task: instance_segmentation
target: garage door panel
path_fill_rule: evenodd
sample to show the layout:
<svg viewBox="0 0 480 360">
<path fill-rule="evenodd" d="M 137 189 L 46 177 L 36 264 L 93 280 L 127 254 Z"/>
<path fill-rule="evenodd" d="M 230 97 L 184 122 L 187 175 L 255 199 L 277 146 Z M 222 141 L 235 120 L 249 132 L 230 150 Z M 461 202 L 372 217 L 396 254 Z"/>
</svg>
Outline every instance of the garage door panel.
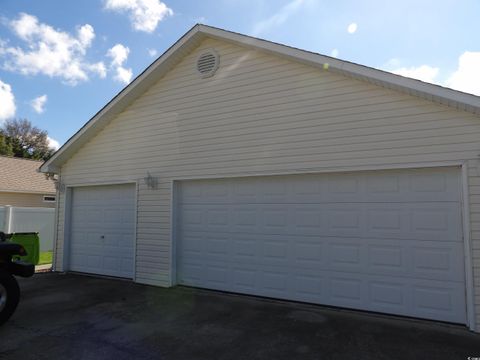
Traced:
<svg viewBox="0 0 480 360">
<path fill-rule="evenodd" d="M 408 292 L 408 288 L 404 283 L 393 281 L 384 282 L 386 281 L 375 281 L 375 280 L 369 283 L 369 297 L 372 305 L 387 312 L 393 312 L 391 311 L 400 312 L 405 311 L 407 306 L 407 296 L 404 295 Z"/>
<path fill-rule="evenodd" d="M 457 322 L 464 312 L 464 284 L 460 282 L 456 283 L 452 282 L 447 286 L 442 282 L 431 280 L 413 280 L 406 278 L 395 278 L 386 280 L 383 276 L 374 275 L 350 274 L 325 270 L 321 271 L 304 270 L 291 272 L 281 268 L 265 266 L 261 268 L 253 266 L 223 263 L 206 266 L 202 264 L 190 265 L 188 274 L 182 274 L 183 279 L 187 279 L 189 285 L 209 288 L 219 290 L 246 293 L 277 298 L 309 302 L 403 315 Z"/>
<path fill-rule="evenodd" d="M 419 282 L 412 288 L 413 308 L 415 316 L 433 319 L 444 319 L 447 321 L 458 322 L 459 319 L 464 317 L 465 307 L 465 287 L 464 283 L 449 283 L 447 286 L 442 282 L 425 281 Z"/>
<path fill-rule="evenodd" d="M 236 179 L 214 180 L 209 183 L 200 184 L 194 189 L 186 189 L 187 192 L 180 195 L 180 201 L 185 204 L 204 203 L 205 197 L 209 196 L 209 202 L 213 204 L 228 203 L 291 203 L 356 202 L 362 201 L 373 202 L 426 202 L 458 201 L 460 193 L 460 185 L 457 169 L 427 169 L 406 173 L 402 170 L 381 174 L 333 174 L 325 175 L 320 178 L 312 176 L 299 175 L 297 180 L 292 184 L 291 180 L 292 176 L 276 176 L 276 179 L 249 178 Z"/>
<path fill-rule="evenodd" d="M 135 189 L 133 185 L 111 185 L 107 186 L 78 187 L 73 189 L 72 204 L 70 247 L 70 270 L 91 273 L 114 276 L 132 278 L 133 272 L 134 228 L 135 224 L 134 209 Z"/>
<path fill-rule="evenodd" d="M 414 247 L 413 249 L 412 264 L 413 274 L 419 277 L 441 280 L 449 280 L 463 282 L 465 281 L 464 264 L 464 255 L 463 244 L 457 243 L 459 244 L 451 244 L 450 246 L 434 247 Z"/>
<path fill-rule="evenodd" d="M 465 322 L 465 289 L 459 173 L 455 168 L 442 169 L 402 170 L 338 174 L 259 177 L 180 182 L 177 195 L 178 209 L 177 225 L 178 281 L 182 284 L 257 295 L 457 322 Z"/>
<path fill-rule="evenodd" d="M 218 256 L 223 258 L 228 255 L 229 249 L 229 240 L 228 236 L 223 236 L 219 234 L 215 234 L 206 238 L 205 241 L 206 248 L 205 249 L 206 253 L 214 256 Z"/>
<path fill-rule="evenodd" d="M 416 194 L 430 194 L 433 196 L 441 195 L 443 201 L 449 200 L 452 201 L 456 201 L 460 195 L 460 180 L 456 168 L 444 169 L 428 169 L 413 173 L 409 176 L 410 184 L 410 191 Z"/>
<path fill-rule="evenodd" d="M 118 237 L 119 240 L 118 244 L 120 248 L 130 249 L 132 252 L 134 249 L 134 244 L 131 240 L 135 238 L 135 234 L 133 233 L 124 233 L 119 236 Z"/>
<path fill-rule="evenodd" d="M 374 274 L 379 273 L 392 276 L 409 276 L 427 279 L 460 281 L 464 281 L 463 262 L 463 244 L 458 242 L 451 243 L 430 241 L 420 242 L 413 240 L 348 238 L 277 235 L 262 234 L 261 238 L 256 234 L 239 234 L 207 232 L 182 237 L 182 243 L 179 248 L 183 262 L 212 261 L 229 261 L 233 263 L 247 263 L 289 267 L 324 270 L 329 268 L 338 271 L 353 271 L 366 274 Z"/>
<path fill-rule="evenodd" d="M 444 283 L 430 280 L 418 280 L 412 284 L 408 279 L 397 278 L 384 283 L 384 278 L 374 276 L 348 275 L 327 271 L 310 273 L 303 271 L 296 274 L 291 274 L 281 269 L 268 267 L 264 270 L 236 266 L 232 266 L 231 273 L 226 270 L 226 266 L 214 265 L 204 267 L 200 265 L 192 267 L 188 285 L 203 287 L 217 290 L 237 292 L 283 299 L 318 303 L 327 305 L 344 307 L 432 319 L 456 322 L 463 316 L 465 298 L 461 295 L 464 288 L 462 283 L 453 283 L 446 287 Z M 204 273 L 206 277 L 197 275 Z"/>
<path fill-rule="evenodd" d="M 350 242 L 340 242 L 336 241 L 328 244 L 328 256 L 327 254 L 329 268 L 336 268 L 340 270 L 351 271 L 359 271 L 363 268 L 362 259 L 366 259 L 366 254 L 362 254 L 363 250 L 361 244 Z"/>
<path fill-rule="evenodd" d="M 320 302 L 322 298 L 325 298 L 325 283 L 327 280 L 325 277 L 316 272 L 312 273 L 304 272 L 299 273 L 293 273 L 293 286 L 292 290 L 296 297 L 305 301 Z"/>
<path fill-rule="evenodd" d="M 255 257 L 260 251 L 260 246 L 259 242 L 252 238 L 241 236 L 232 236 L 233 248 L 233 258 L 240 262 L 245 262 L 254 261 Z"/>
<path fill-rule="evenodd" d="M 232 270 L 232 281 L 233 289 L 239 289 L 253 291 L 255 290 L 258 278 L 257 275 L 257 270 L 251 268 L 240 266 L 234 266 Z"/>
<path fill-rule="evenodd" d="M 217 231 L 237 233 L 248 233 L 306 235 L 353 237 L 378 238 L 428 240 L 461 242 L 461 213 L 458 203 L 448 202 L 431 204 L 414 203 L 398 204 L 360 203 L 294 205 L 290 204 L 254 204 L 247 205 L 223 204 L 212 204 L 200 205 L 182 204 L 182 213 L 179 219 L 185 231 L 199 232 L 206 231 Z"/>
<path fill-rule="evenodd" d="M 97 255 L 93 255 L 88 253 L 85 253 L 86 262 L 81 264 L 84 265 L 84 268 L 89 268 L 100 269 L 102 261 L 101 256 Z"/>
</svg>

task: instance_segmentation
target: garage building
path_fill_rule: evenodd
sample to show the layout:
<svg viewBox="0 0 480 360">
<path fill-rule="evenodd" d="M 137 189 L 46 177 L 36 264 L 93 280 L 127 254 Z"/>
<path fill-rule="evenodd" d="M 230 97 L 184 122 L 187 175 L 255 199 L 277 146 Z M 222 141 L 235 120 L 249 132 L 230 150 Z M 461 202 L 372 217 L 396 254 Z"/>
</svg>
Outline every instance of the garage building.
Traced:
<svg viewBox="0 0 480 360">
<path fill-rule="evenodd" d="M 40 170 L 58 175 L 58 218 L 56 226 L 55 269 L 127 278 L 139 283 L 163 286 L 183 285 L 464 324 L 473 330 L 480 328 L 480 97 L 460 92 L 329 57 L 202 25 L 196 25 L 93 117 Z"/>
</svg>

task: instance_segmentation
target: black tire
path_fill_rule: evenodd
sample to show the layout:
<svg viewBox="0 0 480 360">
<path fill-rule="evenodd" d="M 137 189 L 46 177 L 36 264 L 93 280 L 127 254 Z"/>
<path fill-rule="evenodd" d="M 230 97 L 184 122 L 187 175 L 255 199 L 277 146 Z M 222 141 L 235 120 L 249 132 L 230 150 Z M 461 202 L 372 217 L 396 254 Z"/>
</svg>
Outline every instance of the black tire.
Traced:
<svg viewBox="0 0 480 360">
<path fill-rule="evenodd" d="M 8 272 L 4 270 L 0 270 L 0 325 L 4 324 L 13 314 L 19 302 L 20 298 L 20 290 L 17 281 L 13 275 Z"/>
</svg>

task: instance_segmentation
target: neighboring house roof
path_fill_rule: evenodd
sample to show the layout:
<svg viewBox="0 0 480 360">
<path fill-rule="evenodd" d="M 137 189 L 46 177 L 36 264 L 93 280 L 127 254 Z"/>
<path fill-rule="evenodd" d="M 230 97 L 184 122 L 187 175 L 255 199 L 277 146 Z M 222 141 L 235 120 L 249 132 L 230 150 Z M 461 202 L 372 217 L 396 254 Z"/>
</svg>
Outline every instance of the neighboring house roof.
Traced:
<svg viewBox="0 0 480 360">
<path fill-rule="evenodd" d="M 55 193 L 55 186 L 53 180 L 47 180 L 45 174 L 40 173 L 37 169 L 42 165 L 42 161 L 38 161 L 26 159 L 0 156 L 0 192 L 38 193 L 47 194 Z"/>
<path fill-rule="evenodd" d="M 205 38 L 212 38 L 263 51 L 298 62 L 321 68 L 327 63 L 329 71 L 415 96 L 431 101 L 476 114 L 480 114 L 480 97 L 413 79 L 365 66 L 276 43 L 220 29 L 204 25 L 198 24 L 191 29 L 137 77 L 108 103 L 58 150 L 52 157 L 41 166 L 40 170 L 44 172 L 57 172 L 59 167 L 71 156 L 109 123 L 109 121 L 122 111 L 177 64 L 183 57 L 197 47 Z"/>
</svg>

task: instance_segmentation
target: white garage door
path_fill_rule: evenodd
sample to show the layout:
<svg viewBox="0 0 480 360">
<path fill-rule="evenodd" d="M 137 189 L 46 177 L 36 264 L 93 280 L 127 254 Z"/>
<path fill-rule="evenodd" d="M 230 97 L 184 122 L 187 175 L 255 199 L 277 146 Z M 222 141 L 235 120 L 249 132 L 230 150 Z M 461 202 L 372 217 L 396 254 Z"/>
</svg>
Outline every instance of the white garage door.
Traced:
<svg viewBox="0 0 480 360">
<path fill-rule="evenodd" d="M 179 182 L 177 196 L 177 279 L 179 284 L 278 298 L 462 323 L 466 322 L 465 290 L 459 170 L 455 168 L 362 172 L 345 174 L 280 176 L 191 181 Z"/>
<path fill-rule="evenodd" d="M 135 205 L 135 186 L 129 185 L 94 186 L 74 188 L 72 194 L 70 251 L 70 270 L 75 271 L 127 278 L 133 278 L 134 257 Z"/>
</svg>

